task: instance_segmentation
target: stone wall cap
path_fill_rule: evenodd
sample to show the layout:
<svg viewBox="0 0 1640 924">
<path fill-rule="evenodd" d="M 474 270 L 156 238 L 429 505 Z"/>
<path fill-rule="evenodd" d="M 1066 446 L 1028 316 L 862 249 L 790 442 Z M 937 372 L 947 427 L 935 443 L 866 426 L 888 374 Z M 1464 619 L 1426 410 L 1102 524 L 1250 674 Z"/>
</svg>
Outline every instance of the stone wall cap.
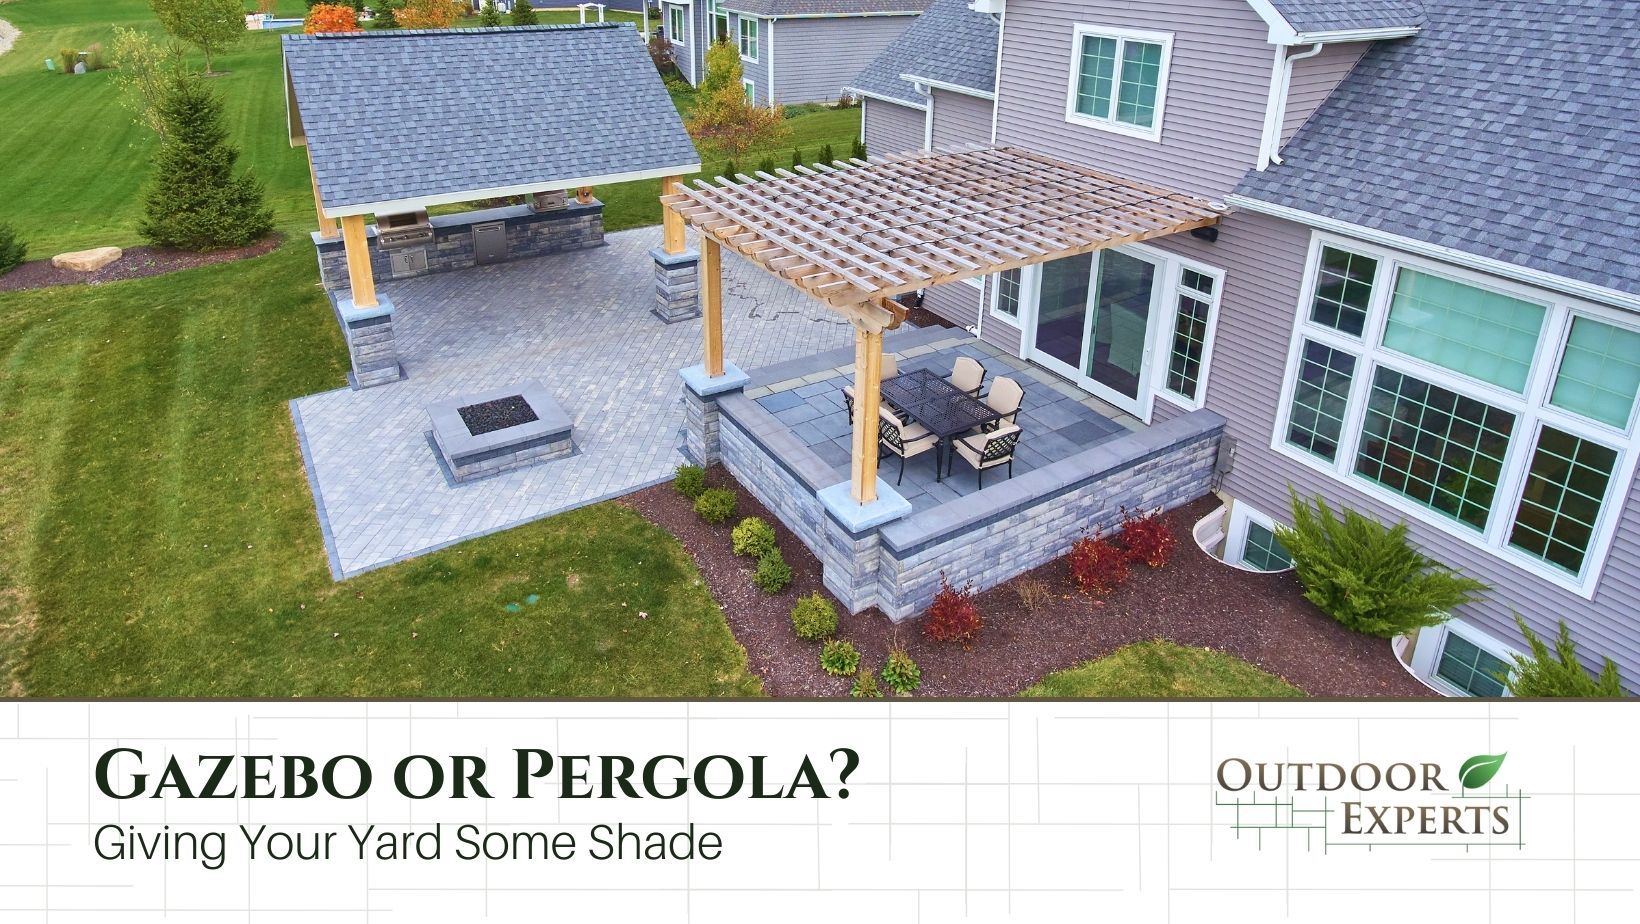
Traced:
<svg viewBox="0 0 1640 924">
<path fill-rule="evenodd" d="M 877 499 L 869 503 L 860 505 L 852 496 L 850 482 L 845 481 L 820 490 L 816 495 L 830 516 L 852 534 L 860 534 L 911 514 L 912 504 L 879 476 L 876 481 Z"/>
<path fill-rule="evenodd" d="M 364 307 L 356 306 L 350 294 L 338 297 L 336 303 L 338 314 L 345 323 L 353 323 L 385 317 L 390 317 L 395 313 L 396 309 L 390 298 L 384 295 L 378 295 L 378 302 L 376 306 Z"/>
<path fill-rule="evenodd" d="M 744 389 L 750 378 L 746 373 L 733 363 L 725 362 L 723 375 L 715 377 L 707 376 L 704 364 L 699 364 L 680 370 L 679 375 L 690 390 L 700 397 L 707 397 Z"/>
</svg>

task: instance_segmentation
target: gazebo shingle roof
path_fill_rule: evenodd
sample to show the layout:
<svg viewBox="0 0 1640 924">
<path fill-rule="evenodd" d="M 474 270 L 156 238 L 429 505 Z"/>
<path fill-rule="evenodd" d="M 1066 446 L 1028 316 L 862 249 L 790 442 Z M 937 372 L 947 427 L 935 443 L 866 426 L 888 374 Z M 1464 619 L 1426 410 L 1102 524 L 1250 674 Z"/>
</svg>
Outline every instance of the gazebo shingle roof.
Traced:
<svg viewBox="0 0 1640 924">
<path fill-rule="evenodd" d="M 700 159 L 641 42 L 629 24 L 609 24 L 449 30 L 407 30 L 284 36 L 283 51 L 294 103 L 292 130 L 305 134 L 324 207 L 333 217 L 370 211 L 389 202 L 407 209 L 525 191 L 692 172 Z"/>
</svg>

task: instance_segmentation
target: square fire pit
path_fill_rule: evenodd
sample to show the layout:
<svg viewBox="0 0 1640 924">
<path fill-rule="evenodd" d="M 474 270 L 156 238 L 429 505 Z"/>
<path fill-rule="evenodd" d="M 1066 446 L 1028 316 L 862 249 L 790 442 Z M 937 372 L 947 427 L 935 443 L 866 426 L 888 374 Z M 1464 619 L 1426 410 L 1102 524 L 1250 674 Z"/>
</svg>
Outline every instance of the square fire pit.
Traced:
<svg viewBox="0 0 1640 924">
<path fill-rule="evenodd" d="M 456 482 L 466 482 L 572 453 L 571 420 L 539 382 L 532 380 L 517 385 L 459 397 L 427 406 L 435 445 Z"/>
</svg>

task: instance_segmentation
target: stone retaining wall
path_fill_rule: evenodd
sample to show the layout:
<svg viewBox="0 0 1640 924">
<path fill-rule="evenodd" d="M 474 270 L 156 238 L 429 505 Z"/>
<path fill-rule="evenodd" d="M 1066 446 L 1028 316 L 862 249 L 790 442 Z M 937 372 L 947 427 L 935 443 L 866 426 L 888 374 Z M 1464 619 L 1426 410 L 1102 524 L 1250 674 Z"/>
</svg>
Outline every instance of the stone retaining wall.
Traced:
<svg viewBox="0 0 1640 924">
<path fill-rule="evenodd" d="M 585 205 L 571 201 L 565 209 L 538 213 L 523 205 L 431 217 L 433 241 L 416 247 L 384 250 L 378 246 L 376 225 L 367 226 L 367 241 L 373 274 L 378 282 L 468 268 L 476 265 L 472 225 L 500 221 L 506 226 L 507 261 L 603 245 L 602 203 L 595 201 Z M 320 238 L 316 233 L 312 236 L 317 250 L 322 283 L 331 290 L 348 288 L 345 249 L 341 238 Z M 427 257 L 427 269 L 393 274 L 391 254 L 421 249 Z"/>
</svg>

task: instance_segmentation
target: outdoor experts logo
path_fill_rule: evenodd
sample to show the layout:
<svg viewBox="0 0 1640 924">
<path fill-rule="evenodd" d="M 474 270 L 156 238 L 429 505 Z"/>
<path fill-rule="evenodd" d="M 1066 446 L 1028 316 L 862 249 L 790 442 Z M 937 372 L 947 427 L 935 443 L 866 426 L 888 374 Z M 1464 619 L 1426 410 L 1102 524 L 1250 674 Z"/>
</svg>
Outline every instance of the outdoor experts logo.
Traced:
<svg viewBox="0 0 1640 924">
<path fill-rule="evenodd" d="M 1266 832 L 1304 833 L 1307 848 L 1325 851 L 1337 847 L 1425 846 L 1430 847 L 1523 846 L 1522 810 L 1525 794 L 1496 782 L 1508 753 L 1476 755 L 1462 762 L 1455 774 L 1447 774 L 1439 763 L 1398 761 L 1393 763 L 1267 762 L 1231 757 L 1218 762 L 1215 775 L 1215 818 L 1227 821 L 1239 840 L 1252 834 L 1260 847 Z"/>
</svg>

